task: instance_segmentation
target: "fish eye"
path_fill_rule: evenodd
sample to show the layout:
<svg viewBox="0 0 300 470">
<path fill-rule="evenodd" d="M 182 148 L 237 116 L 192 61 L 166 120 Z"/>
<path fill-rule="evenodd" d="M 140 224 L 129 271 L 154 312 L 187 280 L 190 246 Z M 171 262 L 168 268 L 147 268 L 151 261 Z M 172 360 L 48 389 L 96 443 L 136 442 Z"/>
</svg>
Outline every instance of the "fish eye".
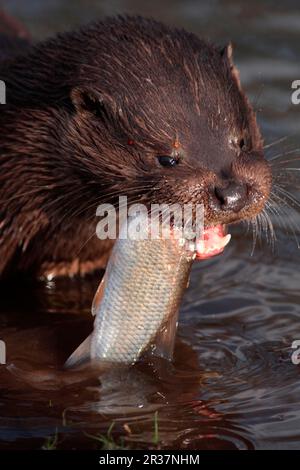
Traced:
<svg viewBox="0 0 300 470">
<path fill-rule="evenodd" d="M 160 164 L 161 165 L 165 167 L 172 167 L 178 164 L 179 163 L 179 159 L 173 156 L 165 155 L 161 155 L 157 157 Z"/>
</svg>

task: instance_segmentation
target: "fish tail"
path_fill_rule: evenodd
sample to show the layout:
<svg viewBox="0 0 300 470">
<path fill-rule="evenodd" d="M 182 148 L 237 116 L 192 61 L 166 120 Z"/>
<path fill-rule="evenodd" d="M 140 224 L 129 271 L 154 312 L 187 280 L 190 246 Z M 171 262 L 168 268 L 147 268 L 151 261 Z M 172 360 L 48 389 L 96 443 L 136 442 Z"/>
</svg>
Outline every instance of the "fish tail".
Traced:
<svg viewBox="0 0 300 470">
<path fill-rule="evenodd" d="M 70 368 L 77 367 L 81 365 L 90 360 L 91 335 L 89 335 L 79 346 L 70 356 L 67 360 L 64 365 L 64 368 Z"/>
</svg>

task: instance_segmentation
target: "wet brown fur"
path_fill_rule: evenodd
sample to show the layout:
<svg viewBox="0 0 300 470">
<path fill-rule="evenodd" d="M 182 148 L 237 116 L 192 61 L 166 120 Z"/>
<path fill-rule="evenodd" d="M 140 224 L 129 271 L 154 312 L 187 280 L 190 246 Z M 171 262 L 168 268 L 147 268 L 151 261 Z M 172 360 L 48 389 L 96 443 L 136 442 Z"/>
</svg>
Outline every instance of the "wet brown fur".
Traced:
<svg viewBox="0 0 300 470">
<path fill-rule="evenodd" d="M 92 24 L 75 32 L 67 33 L 25 49 L 16 56 L 15 51 L 9 56 L 7 47 L 0 63 L 0 79 L 7 83 L 7 104 L 0 107 L 0 274 L 7 275 L 17 271 L 65 274 L 83 273 L 105 265 L 111 243 L 99 241 L 94 234 L 97 221 L 95 210 L 100 202 L 116 202 L 119 195 L 128 195 L 130 201 L 185 203 L 193 201 L 205 203 L 207 224 L 227 223 L 253 217 L 262 209 L 270 191 L 271 173 L 262 153 L 262 141 L 253 111 L 241 89 L 237 71 L 232 62 L 230 46 L 222 50 L 183 30 L 172 29 L 158 22 L 138 17 L 119 17 Z M 239 213 L 215 211 L 210 199 L 214 186 L 225 184 L 229 180 L 245 181 L 249 188 L 249 201 Z M 179 142 L 179 164 L 172 169 L 159 166 L 157 156 L 174 153 L 174 141 Z"/>
</svg>

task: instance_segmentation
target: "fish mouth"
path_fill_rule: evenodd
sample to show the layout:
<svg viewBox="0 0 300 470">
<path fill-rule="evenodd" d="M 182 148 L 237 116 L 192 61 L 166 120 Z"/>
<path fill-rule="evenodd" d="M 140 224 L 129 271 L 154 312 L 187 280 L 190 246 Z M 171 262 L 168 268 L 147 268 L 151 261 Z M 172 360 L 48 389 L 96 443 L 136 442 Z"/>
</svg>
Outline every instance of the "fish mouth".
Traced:
<svg viewBox="0 0 300 470">
<path fill-rule="evenodd" d="M 220 254 L 224 251 L 225 246 L 230 242 L 231 235 L 227 233 L 226 225 L 218 224 L 210 227 L 204 228 L 203 232 L 202 237 L 196 240 L 196 259 L 201 260 L 210 258 L 216 256 Z"/>
</svg>

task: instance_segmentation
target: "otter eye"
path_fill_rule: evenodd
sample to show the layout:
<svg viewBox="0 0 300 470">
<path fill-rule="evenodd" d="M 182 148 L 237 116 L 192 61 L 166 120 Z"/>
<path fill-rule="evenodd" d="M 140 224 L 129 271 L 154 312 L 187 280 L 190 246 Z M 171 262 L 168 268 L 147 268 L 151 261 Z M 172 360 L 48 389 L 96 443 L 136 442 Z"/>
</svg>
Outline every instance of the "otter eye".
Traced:
<svg viewBox="0 0 300 470">
<path fill-rule="evenodd" d="M 166 167 L 170 167 L 174 166 L 179 163 L 179 159 L 173 156 L 161 155 L 162 156 L 158 156 L 158 160 L 161 165 Z"/>
</svg>

